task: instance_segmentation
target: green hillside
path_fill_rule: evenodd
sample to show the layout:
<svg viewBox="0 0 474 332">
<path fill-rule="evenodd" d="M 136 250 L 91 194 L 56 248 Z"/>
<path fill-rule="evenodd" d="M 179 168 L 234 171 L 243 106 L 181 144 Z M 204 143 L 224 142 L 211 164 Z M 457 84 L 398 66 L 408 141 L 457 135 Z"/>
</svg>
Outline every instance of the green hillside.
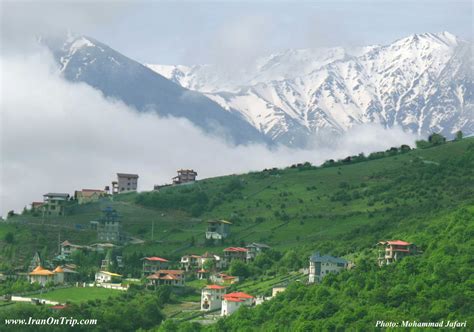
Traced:
<svg viewBox="0 0 474 332">
<path fill-rule="evenodd" d="M 472 163 L 474 139 L 466 139 L 426 149 L 419 149 L 378 159 L 346 162 L 327 167 L 315 167 L 304 165 L 295 168 L 279 169 L 202 180 L 193 184 L 166 188 L 162 191 L 120 195 L 97 203 L 69 206 L 67 216 L 43 220 L 28 213 L 10 218 L 8 224 L 0 224 L 0 235 L 12 231 L 15 235 L 15 243 L 7 244 L 1 235 L 1 263 L 18 263 L 31 257 L 35 250 L 52 254 L 57 248 L 58 238 L 82 244 L 96 242 L 95 233 L 89 229 L 89 221 L 99 219 L 102 207 L 113 206 L 122 216 L 124 229 L 127 234 L 145 240 L 145 244 L 129 245 L 124 250 L 125 255 L 135 252 L 176 258 L 185 253 L 219 252 L 225 246 L 253 242 L 263 242 L 279 250 L 296 249 L 306 257 L 313 249 L 339 255 L 350 254 L 372 246 L 379 240 L 396 236 L 412 241 L 416 230 L 421 230 L 431 221 L 426 217 L 472 202 L 474 182 Z M 213 218 L 231 220 L 232 236 L 219 246 L 206 245 L 204 238 L 207 220 Z M 154 222 L 154 240 L 150 239 Z"/>
<path fill-rule="evenodd" d="M 165 188 L 161 191 L 118 195 L 95 203 L 80 205 L 70 201 L 64 217 L 43 219 L 29 212 L 11 217 L 4 223 L 0 223 L 0 269 L 24 268 L 35 251 L 40 251 L 44 257 L 51 258 L 55 255 L 59 240 L 67 239 L 80 245 L 97 242 L 95 232 L 89 228 L 89 222 L 100 218 L 100 210 L 110 205 L 120 213 L 125 233 L 141 243 L 128 244 L 120 249 L 125 261 L 124 276 L 140 276 L 142 255 L 160 255 L 177 263 L 179 257 L 188 253 L 221 252 L 222 248 L 256 242 L 266 243 L 274 249 L 271 253 L 259 255 L 254 262 L 247 265 L 247 279 L 231 288 L 257 295 L 268 294 L 272 286 L 284 282 L 291 282 L 288 290 L 260 306 L 251 309 L 243 308 L 230 317 L 209 326 L 203 326 L 191 321 L 196 313 L 180 310 L 196 305 L 202 281 L 189 281 L 190 290 L 180 295 L 162 297 L 166 290 L 158 290 L 157 296 L 142 289 L 119 297 L 115 310 L 121 310 L 120 301 L 138 301 L 141 296 L 148 296 L 151 303 L 159 302 L 162 311 L 169 319 L 159 329 L 165 331 L 271 331 L 368 330 L 375 328 L 376 321 L 462 321 L 473 327 L 474 233 L 474 137 L 422 149 L 395 149 L 366 156 L 355 156 L 338 161 L 329 161 L 318 167 L 306 163 L 278 169 L 207 179 L 192 184 Z M 296 271 L 308 265 L 308 255 L 317 250 L 322 253 L 343 256 L 356 264 L 355 269 L 326 277 L 322 284 L 308 286 L 302 283 L 306 277 Z M 384 268 L 377 267 L 375 245 L 379 240 L 400 239 L 416 243 L 421 253 Z M 224 243 L 214 244 L 205 241 L 206 221 L 210 219 L 225 219 L 232 222 L 232 234 Z M 87 307 L 97 313 L 113 303 L 108 300 L 104 302 L 88 302 Z M 96 255 L 88 258 L 81 257 L 80 265 L 96 266 L 102 257 Z M 107 314 L 103 316 L 103 325 L 115 322 L 119 331 L 121 318 Z M 80 307 L 72 306 L 70 314 L 87 316 Z M 129 322 L 139 322 L 144 314 L 137 311 Z M 159 319 L 147 323 L 149 327 L 155 326 L 163 317 L 160 312 Z M 88 269 L 80 276 L 90 276 L 93 269 Z"/>
</svg>

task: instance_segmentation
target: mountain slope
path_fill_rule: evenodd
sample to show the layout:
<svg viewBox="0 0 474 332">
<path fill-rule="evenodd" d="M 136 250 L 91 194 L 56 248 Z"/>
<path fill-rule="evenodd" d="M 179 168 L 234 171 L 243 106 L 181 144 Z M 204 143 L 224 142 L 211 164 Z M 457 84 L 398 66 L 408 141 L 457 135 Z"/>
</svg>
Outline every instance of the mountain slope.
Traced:
<svg viewBox="0 0 474 332">
<path fill-rule="evenodd" d="M 172 116 L 186 118 L 206 131 L 215 134 L 224 135 L 230 140 L 236 143 L 263 142 L 268 140 L 244 120 L 238 113 L 225 111 L 216 103 L 198 92 L 188 90 L 171 82 L 167 79 L 137 62 L 117 52 L 106 45 L 91 38 L 82 36 L 76 37 L 69 36 L 66 41 L 62 40 L 46 40 L 45 44 L 51 49 L 65 78 L 74 82 L 84 82 L 101 91 L 105 96 L 119 99 L 140 111 L 153 111 L 163 116 Z"/>
<path fill-rule="evenodd" d="M 435 34 L 429 33 L 409 36 L 384 46 L 372 46 L 346 50 L 339 48 L 312 50 L 289 50 L 256 60 L 252 68 L 247 68 L 239 75 L 229 78 L 224 71 L 214 66 L 171 66 L 147 65 L 152 69 L 185 87 L 203 92 L 231 112 L 240 112 L 246 120 L 263 133 L 276 141 L 298 146 L 304 143 L 310 135 L 327 132 L 342 133 L 356 124 L 379 123 L 386 127 L 401 126 L 405 129 L 420 135 L 438 131 L 449 137 L 458 130 L 474 134 L 474 90 L 472 45 L 446 32 Z"/>
<path fill-rule="evenodd" d="M 312 250 L 318 249 L 341 255 L 369 247 L 382 238 L 389 237 L 409 227 L 424 227 L 432 213 L 449 212 L 462 205 L 474 203 L 474 138 L 466 138 L 460 141 L 447 143 L 436 147 L 402 153 L 386 153 L 392 157 L 375 159 L 371 156 L 359 162 L 343 162 L 333 167 L 309 167 L 305 166 L 205 179 L 189 185 L 176 186 L 150 192 L 122 194 L 98 203 L 78 205 L 72 201 L 65 217 L 45 218 L 29 213 L 11 218 L 9 224 L 0 225 L 0 264 L 20 255 L 30 256 L 47 245 L 53 253 L 57 248 L 56 240 L 60 229 L 62 238 L 81 244 L 94 243 L 96 239 L 88 223 L 100 217 L 102 208 L 113 206 L 122 217 L 124 231 L 129 235 L 143 239 L 147 243 L 127 246 L 125 253 L 139 252 L 171 258 L 187 253 L 219 252 L 223 247 L 242 243 L 263 242 L 279 250 L 299 250 L 306 255 Z M 232 222 L 230 238 L 220 246 L 210 246 L 205 241 L 206 221 L 210 219 L 225 219 Z M 18 242 L 23 244 L 7 255 L 3 252 L 2 234 L 10 231 L 15 232 Z"/>
</svg>

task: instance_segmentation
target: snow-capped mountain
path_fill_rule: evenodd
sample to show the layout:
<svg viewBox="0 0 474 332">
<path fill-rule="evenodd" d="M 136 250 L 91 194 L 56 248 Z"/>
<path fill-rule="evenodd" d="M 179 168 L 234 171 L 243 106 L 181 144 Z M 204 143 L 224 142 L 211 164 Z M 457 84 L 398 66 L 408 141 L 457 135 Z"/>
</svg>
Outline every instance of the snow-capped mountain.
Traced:
<svg viewBox="0 0 474 332">
<path fill-rule="evenodd" d="M 152 111 L 164 116 L 172 116 L 186 118 L 209 133 L 226 136 L 228 140 L 235 143 L 270 142 L 268 138 L 251 125 L 237 112 L 224 110 L 220 105 L 197 91 L 192 91 L 174 83 L 143 65 L 123 55 L 104 44 L 89 37 L 69 35 L 65 38 L 47 39 L 40 41 L 51 50 L 64 77 L 72 82 L 84 82 L 101 91 L 105 96 L 118 99 L 138 110 L 145 112 Z"/>
<path fill-rule="evenodd" d="M 413 35 L 382 46 L 377 45 L 352 49 L 337 48 L 288 50 L 256 60 L 254 64 L 236 73 L 211 65 L 182 66 L 146 65 L 151 69 L 184 87 L 204 93 L 230 112 L 239 112 L 249 123 L 274 141 L 296 146 L 305 145 L 309 136 L 322 132 L 342 133 L 355 124 L 379 123 L 387 127 L 398 126 L 420 135 L 426 135 L 432 132 L 440 132 L 448 136 L 459 130 L 469 134 L 474 133 L 474 110 L 473 45 L 447 32 L 434 34 L 430 33 Z"/>
</svg>

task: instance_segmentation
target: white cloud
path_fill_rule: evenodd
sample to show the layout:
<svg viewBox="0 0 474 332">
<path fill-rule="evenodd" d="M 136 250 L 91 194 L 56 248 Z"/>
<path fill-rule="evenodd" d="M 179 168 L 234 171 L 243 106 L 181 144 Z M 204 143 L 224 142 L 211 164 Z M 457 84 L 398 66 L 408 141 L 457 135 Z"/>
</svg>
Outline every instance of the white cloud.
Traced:
<svg viewBox="0 0 474 332">
<path fill-rule="evenodd" d="M 44 52 L 23 56 L 1 57 L 2 80 L 0 108 L 1 132 L 1 146 L 0 215 L 12 209 L 18 210 L 33 201 L 40 200 L 45 192 L 70 192 L 83 188 L 102 188 L 110 183 L 116 172 L 135 172 L 140 175 L 139 190 L 151 190 L 154 184 L 168 183 L 178 168 L 193 168 L 198 171 L 200 178 L 243 172 L 271 167 L 286 166 L 296 162 L 310 161 L 318 164 L 329 158 L 340 158 L 362 152 L 369 152 L 414 142 L 414 136 L 405 133 L 400 129 L 387 130 L 373 125 L 355 128 L 346 135 L 327 145 L 308 150 L 295 150 L 285 147 L 279 147 L 271 150 L 262 145 L 232 146 L 219 138 L 208 136 L 185 119 L 169 118 L 159 118 L 153 114 L 140 114 L 117 101 L 105 99 L 100 92 L 84 84 L 70 83 L 59 77 L 50 54 Z"/>
</svg>

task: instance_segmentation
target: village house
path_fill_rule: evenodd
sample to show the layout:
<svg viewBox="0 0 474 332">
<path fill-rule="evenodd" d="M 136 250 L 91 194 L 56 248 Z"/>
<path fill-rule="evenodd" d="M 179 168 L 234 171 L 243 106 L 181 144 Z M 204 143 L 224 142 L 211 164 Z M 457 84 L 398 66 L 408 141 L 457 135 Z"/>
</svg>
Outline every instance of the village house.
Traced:
<svg viewBox="0 0 474 332">
<path fill-rule="evenodd" d="M 177 171 L 178 175 L 177 176 L 172 178 L 173 182 L 174 185 L 186 183 L 193 182 L 196 180 L 197 172 L 191 169 L 181 169 Z"/>
<path fill-rule="evenodd" d="M 238 247 L 228 247 L 223 250 L 224 252 L 224 258 L 227 263 L 229 263 L 233 261 L 234 260 L 240 260 L 244 262 L 247 260 L 247 253 L 250 251 L 246 248 Z"/>
<path fill-rule="evenodd" d="M 44 215 L 51 216 L 64 216 L 65 212 L 65 204 L 69 199 L 70 195 L 66 193 L 48 193 L 43 195 L 44 200 L 43 205 L 43 211 Z"/>
<path fill-rule="evenodd" d="M 279 293 L 284 292 L 286 290 L 286 286 L 276 286 L 272 288 L 272 297 L 274 297 Z"/>
<path fill-rule="evenodd" d="M 204 268 L 205 267 L 207 262 L 212 262 L 212 267 L 219 270 L 225 267 L 225 263 L 221 258 L 220 256 L 207 252 L 206 252 L 202 255 L 201 255 L 198 261 L 198 264 L 200 268 Z"/>
<path fill-rule="evenodd" d="M 117 173 L 117 181 L 113 181 L 112 184 L 112 193 L 114 194 L 130 192 L 133 192 L 137 191 L 138 181 L 139 176 L 137 174 Z"/>
<path fill-rule="evenodd" d="M 66 240 L 60 244 L 60 255 L 62 255 L 64 257 L 68 257 L 72 254 L 77 251 L 83 251 L 91 249 L 87 246 L 78 245 L 70 243 L 68 240 Z"/>
<path fill-rule="evenodd" d="M 107 283 L 118 282 L 121 280 L 122 276 L 122 275 L 119 274 L 106 271 L 100 271 L 95 274 L 95 282 L 100 284 L 103 283 Z"/>
<path fill-rule="evenodd" d="M 117 255 L 113 256 L 113 250 L 109 249 L 106 254 L 105 258 L 101 261 L 101 265 L 100 270 L 104 271 L 108 271 L 112 266 L 118 266 L 116 267 L 121 268 L 124 266 L 123 261 L 123 257 Z"/>
<path fill-rule="evenodd" d="M 122 227 L 120 217 L 116 211 L 112 207 L 108 207 L 102 211 L 103 215 L 99 221 L 97 227 L 98 241 L 123 242 L 123 237 L 121 229 Z"/>
<path fill-rule="evenodd" d="M 227 238 L 230 234 L 230 226 L 232 223 L 228 221 L 224 220 L 209 220 L 208 222 L 207 220 L 208 227 L 207 225 L 206 238 L 208 240 L 221 240 Z"/>
<path fill-rule="evenodd" d="M 147 277 L 151 284 L 155 286 L 165 285 L 178 286 L 184 286 L 185 280 L 184 270 L 159 270 L 152 274 Z"/>
<path fill-rule="evenodd" d="M 203 268 L 199 269 L 196 273 L 196 275 L 197 279 L 201 280 L 206 279 L 209 277 L 210 272 L 209 270 L 201 269 Z"/>
<path fill-rule="evenodd" d="M 259 243 L 252 243 L 246 246 L 247 250 L 248 248 L 246 259 L 249 260 L 254 260 L 257 255 L 270 249 L 270 248 L 268 245 Z"/>
<path fill-rule="evenodd" d="M 242 305 L 247 306 L 252 306 L 254 303 L 254 297 L 248 294 L 241 292 L 236 292 L 223 295 L 223 298 L 221 310 L 221 316 L 227 316 L 238 310 Z"/>
<path fill-rule="evenodd" d="M 101 197 L 105 197 L 107 195 L 106 191 L 97 189 L 83 189 L 80 191 L 75 191 L 74 195 L 74 199 L 79 203 L 77 204 L 83 204 L 98 201 Z"/>
<path fill-rule="evenodd" d="M 338 273 L 343 270 L 348 268 L 349 262 L 343 258 L 339 258 L 327 255 L 321 256 L 318 252 L 310 257 L 309 272 L 309 283 L 319 282 L 323 281 L 321 280 L 330 273 Z"/>
<path fill-rule="evenodd" d="M 33 212 L 38 211 L 42 211 L 42 210 L 44 203 L 45 202 L 32 202 L 31 204 L 31 208 Z"/>
<path fill-rule="evenodd" d="M 63 269 L 59 266 L 52 271 L 46 269 L 41 266 L 37 266 L 35 269 L 28 274 L 28 278 L 31 283 L 37 283 L 43 286 L 49 283 L 59 284 L 63 284 L 65 280 L 64 277 L 64 273 Z"/>
<path fill-rule="evenodd" d="M 222 304 L 223 298 L 226 292 L 226 287 L 218 285 L 208 285 L 202 289 L 201 294 L 201 311 L 212 311 L 221 308 Z"/>
<path fill-rule="evenodd" d="M 410 255 L 415 254 L 417 250 L 415 244 L 411 243 L 400 240 L 392 240 L 390 241 L 382 241 L 378 243 L 379 251 L 378 263 L 380 267 L 381 266 L 390 264 L 406 256 Z"/>
<path fill-rule="evenodd" d="M 147 276 L 154 273 L 159 270 L 165 269 L 168 267 L 169 261 L 166 259 L 160 257 L 154 256 L 150 257 L 146 257 L 142 258 L 143 264 L 143 276 Z"/>
<path fill-rule="evenodd" d="M 182 256 L 180 261 L 181 267 L 185 269 L 185 271 L 188 271 L 193 270 L 199 267 L 199 263 L 201 256 L 197 255 L 184 255 L 186 256 Z"/>
<path fill-rule="evenodd" d="M 210 276 L 211 283 L 212 282 L 217 284 L 228 285 L 234 284 L 238 282 L 239 282 L 239 277 L 235 276 L 231 276 L 224 273 L 220 273 Z"/>
</svg>

